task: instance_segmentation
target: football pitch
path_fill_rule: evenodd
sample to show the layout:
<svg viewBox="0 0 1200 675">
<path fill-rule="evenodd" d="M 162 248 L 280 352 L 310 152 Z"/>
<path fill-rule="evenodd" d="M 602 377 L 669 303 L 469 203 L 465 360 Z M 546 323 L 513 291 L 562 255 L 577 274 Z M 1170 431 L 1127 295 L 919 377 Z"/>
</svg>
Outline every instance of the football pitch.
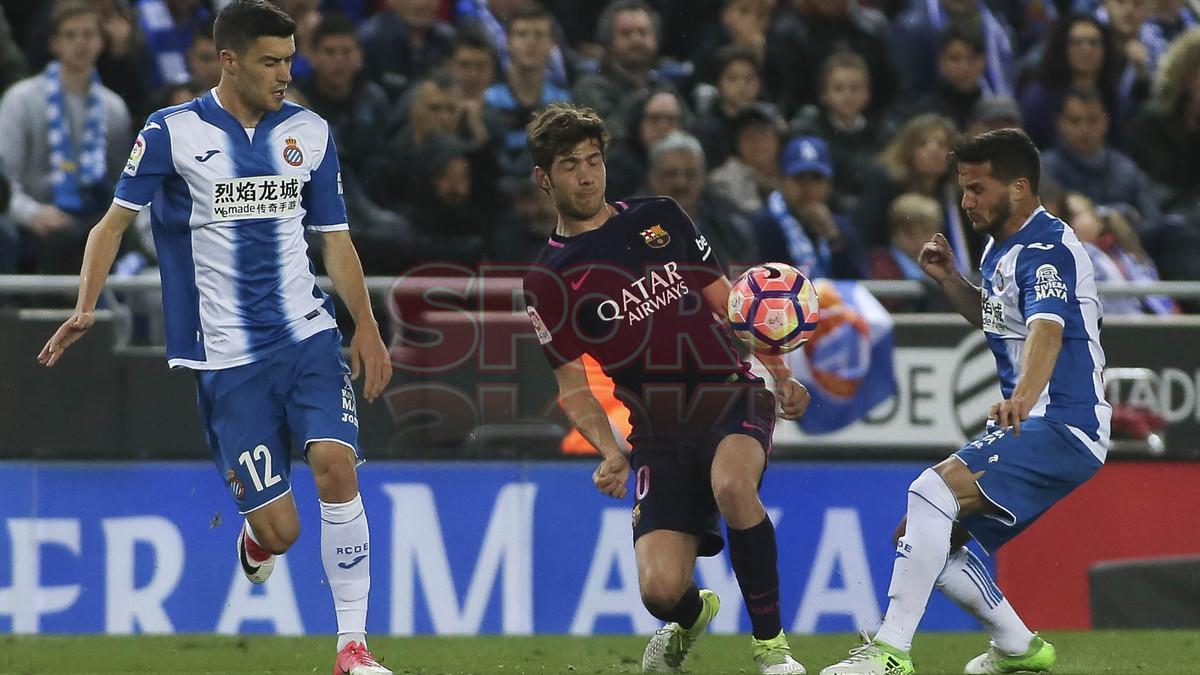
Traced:
<svg viewBox="0 0 1200 675">
<path fill-rule="evenodd" d="M 172 636 L 0 637 L 0 673 L 30 674 L 37 673 L 222 673 L 329 673 L 332 666 L 332 639 L 325 637 L 288 638 L 264 636 L 230 637 L 201 635 Z M 370 643 L 380 661 L 399 674 L 637 673 L 645 639 L 640 637 L 574 637 L 552 636 L 518 637 L 434 637 L 398 638 L 375 636 Z M 1044 633 L 1059 649 L 1059 664 L 1054 673 L 1077 675 L 1105 673 L 1162 675 L 1200 672 L 1200 631 L 1094 631 Z M 918 675 L 960 674 L 966 661 L 982 650 L 987 641 L 983 634 L 946 633 L 919 635 L 913 653 Z M 687 669 L 693 673 L 754 673 L 748 636 L 707 635 L 699 642 Z M 846 634 L 792 637 L 793 651 L 811 674 L 843 657 L 857 639 Z"/>
</svg>

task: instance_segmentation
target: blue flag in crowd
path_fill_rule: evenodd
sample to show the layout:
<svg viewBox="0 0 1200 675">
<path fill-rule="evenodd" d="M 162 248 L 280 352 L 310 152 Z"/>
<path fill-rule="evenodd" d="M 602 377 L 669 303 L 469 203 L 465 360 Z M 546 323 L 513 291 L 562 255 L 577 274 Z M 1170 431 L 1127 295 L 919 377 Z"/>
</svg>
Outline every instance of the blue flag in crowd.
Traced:
<svg viewBox="0 0 1200 675">
<path fill-rule="evenodd" d="M 796 378 L 807 387 L 812 396 L 807 413 L 798 421 L 804 433 L 817 434 L 834 432 L 861 419 L 875 406 L 893 396 L 897 390 L 893 364 L 893 321 L 887 310 L 858 282 L 823 280 L 815 281 L 820 297 L 820 324 L 818 330 L 804 347 L 788 354 L 787 358 Z"/>
</svg>

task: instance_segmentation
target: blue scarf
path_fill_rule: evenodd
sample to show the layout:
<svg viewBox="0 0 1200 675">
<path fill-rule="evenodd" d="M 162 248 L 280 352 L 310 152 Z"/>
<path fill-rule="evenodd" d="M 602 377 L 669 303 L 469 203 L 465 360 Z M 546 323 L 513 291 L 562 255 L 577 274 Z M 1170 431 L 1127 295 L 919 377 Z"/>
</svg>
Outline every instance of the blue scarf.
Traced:
<svg viewBox="0 0 1200 675">
<path fill-rule="evenodd" d="M 783 233 L 787 241 L 787 251 L 792 265 L 810 278 L 820 278 L 828 276 L 830 264 L 830 252 L 826 242 L 820 241 L 815 244 L 805 231 L 802 225 L 791 213 L 780 191 L 774 191 L 768 196 L 767 207 Z"/>
<path fill-rule="evenodd" d="M 99 93 L 101 85 L 98 75 L 93 71 L 87 99 L 87 115 L 82 139 L 73 139 L 66 114 L 60 64 L 52 61 L 45 69 L 48 132 L 54 205 L 68 213 L 79 213 L 92 208 L 91 192 L 104 181 L 106 170 L 106 109 Z"/>
</svg>

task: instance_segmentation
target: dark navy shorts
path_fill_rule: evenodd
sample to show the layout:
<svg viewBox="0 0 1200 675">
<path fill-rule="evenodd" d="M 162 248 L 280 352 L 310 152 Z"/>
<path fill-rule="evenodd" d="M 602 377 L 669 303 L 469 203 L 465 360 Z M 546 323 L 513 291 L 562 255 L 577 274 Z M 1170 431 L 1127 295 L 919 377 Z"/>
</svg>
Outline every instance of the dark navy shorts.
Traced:
<svg viewBox="0 0 1200 675">
<path fill-rule="evenodd" d="M 672 530 L 697 535 L 700 539 L 699 556 L 712 556 L 720 553 L 725 545 L 720 530 L 720 514 L 712 491 L 710 471 L 718 445 L 729 435 L 740 434 L 755 438 L 769 458 L 776 415 L 776 397 L 760 381 L 741 385 L 720 414 L 699 420 L 695 435 L 681 440 L 666 439 L 634 440 L 630 466 L 634 478 L 633 539 L 655 530 Z"/>
<path fill-rule="evenodd" d="M 341 334 L 333 328 L 279 350 L 253 363 L 221 370 L 197 371 L 198 407 L 214 462 L 244 515 L 286 494 L 290 489 L 291 454 L 294 446 L 304 453 L 313 441 L 331 441 L 347 446 L 359 456 L 356 404 L 348 367 L 341 353 Z"/>
</svg>

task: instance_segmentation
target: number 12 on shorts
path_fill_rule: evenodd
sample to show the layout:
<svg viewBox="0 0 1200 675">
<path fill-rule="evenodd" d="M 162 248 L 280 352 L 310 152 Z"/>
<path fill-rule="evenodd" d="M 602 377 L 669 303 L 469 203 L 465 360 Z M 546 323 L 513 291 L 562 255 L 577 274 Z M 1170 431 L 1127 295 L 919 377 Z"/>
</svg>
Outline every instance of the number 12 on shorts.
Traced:
<svg viewBox="0 0 1200 675">
<path fill-rule="evenodd" d="M 259 492 L 276 484 L 282 480 L 280 476 L 272 473 L 272 457 L 266 445 L 259 445 L 251 451 L 245 451 L 238 458 L 239 463 L 245 466 L 256 490 Z M 260 479 L 256 466 L 257 460 L 263 463 L 262 479 Z"/>
</svg>

